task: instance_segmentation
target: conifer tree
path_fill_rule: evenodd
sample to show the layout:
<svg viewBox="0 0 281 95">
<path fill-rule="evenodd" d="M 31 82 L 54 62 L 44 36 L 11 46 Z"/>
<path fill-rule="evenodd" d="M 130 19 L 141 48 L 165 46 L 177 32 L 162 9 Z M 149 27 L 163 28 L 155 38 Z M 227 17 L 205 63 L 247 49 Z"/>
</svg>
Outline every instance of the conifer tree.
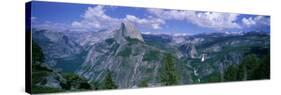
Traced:
<svg viewBox="0 0 281 95">
<path fill-rule="evenodd" d="M 162 67 L 163 71 L 161 75 L 161 82 L 165 85 L 174 85 L 178 84 L 179 76 L 177 74 L 176 68 L 176 64 L 175 64 L 173 56 L 170 54 L 166 54 L 164 60 L 163 69 Z"/>
<path fill-rule="evenodd" d="M 113 81 L 111 72 L 109 71 L 108 71 L 106 76 L 105 77 L 105 78 L 102 83 L 102 89 L 116 89 L 117 87 L 117 86 L 114 81 Z"/>
</svg>

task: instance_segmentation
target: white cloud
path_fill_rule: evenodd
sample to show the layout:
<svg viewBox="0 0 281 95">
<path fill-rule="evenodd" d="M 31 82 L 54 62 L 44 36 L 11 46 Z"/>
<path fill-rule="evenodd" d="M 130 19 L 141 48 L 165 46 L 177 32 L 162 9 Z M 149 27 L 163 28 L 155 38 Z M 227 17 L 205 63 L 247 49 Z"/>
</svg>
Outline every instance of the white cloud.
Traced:
<svg viewBox="0 0 281 95">
<path fill-rule="evenodd" d="M 146 19 L 148 18 L 139 18 L 135 16 L 131 15 L 126 15 L 126 18 L 123 19 L 131 22 L 132 22 L 141 26 L 153 28 L 151 29 L 161 29 L 161 25 L 166 23 L 165 22 L 165 21 L 161 19 L 157 18 L 151 18 L 153 17 Z"/>
<path fill-rule="evenodd" d="M 248 18 L 243 18 L 242 20 L 243 24 L 247 26 L 248 27 L 249 27 L 256 24 L 256 23 L 253 19 L 252 17 L 250 18 L 246 19 Z"/>
<path fill-rule="evenodd" d="M 149 12 L 156 16 L 157 17 L 167 20 L 172 20 L 170 19 L 179 20 L 183 20 L 187 18 L 188 17 L 189 17 L 195 16 L 195 13 L 191 11 L 183 11 L 171 10 L 155 9 L 148 9 L 148 13 Z"/>
<path fill-rule="evenodd" d="M 78 21 L 74 21 L 71 25 L 73 30 L 86 31 L 92 30 L 107 29 L 114 29 L 118 28 L 118 27 L 123 20 L 126 20 L 136 24 L 140 26 L 142 26 L 154 29 L 161 29 L 161 25 L 166 23 L 165 22 L 165 21 L 161 19 L 157 18 L 139 18 L 133 15 L 126 15 L 126 17 L 124 18 L 115 18 L 105 14 L 105 10 L 106 11 L 103 6 L 97 6 L 95 7 L 89 7 L 82 16 L 82 20 Z"/>
<path fill-rule="evenodd" d="M 188 11 L 176 10 L 154 9 L 150 9 L 146 10 L 152 15 L 145 17 L 141 18 L 133 15 L 128 14 L 123 18 L 118 18 L 110 17 L 112 16 L 106 14 L 106 9 L 108 9 L 109 8 L 104 8 L 104 6 L 96 6 L 94 7 L 88 7 L 85 11 L 85 13 L 81 15 L 81 20 L 74 21 L 69 24 L 49 23 L 44 22 L 40 23 L 34 21 L 39 19 L 35 17 L 30 17 L 33 21 L 34 26 L 47 29 L 49 28 L 52 29 L 59 28 L 56 30 L 65 30 L 88 31 L 96 31 L 102 29 L 110 29 L 108 30 L 120 28 L 119 27 L 121 22 L 124 21 L 128 21 L 132 22 L 136 25 L 142 27 L 153 29 L 162 29 L 167 20 L 175 20 L 186 21 L 191 23 L 200 27 L 203 27 L 210 28 L 218 30 L 231 29 L 240 29 L 246 27 L 250 27 L 264 25 L 269 25 L 269 18 L 268 18 L 264 16 L 260 16 L 244 18 L 241 19 L 241 22 L 238 23 L 237 21 L 239 14 L 224 13 L 210 12 L 204 12 Z"/>
<path fill-rule="evenodd" d="M 91 30 L 108 29 L 116 28 L 120 23 L 120 19 L 114 18 L 111 17 L 105 14 L 105 10 L 103 6 L 98 6 L 94 7 L 88 7 L 88 8 L 82 16 L 82 20 L 78 21 L 74 21 L 71 25 L 74 30 L 87 31 Z"/>
<path fill-rule="evenodd" d="M 34 28 L 43 29 L 54 31 L 59 32 L 64 31 L 69 29 L 69 25 L 61 23 L 58 23 L 47 21 L 43 22 L 36 22 L 32 23 L 32 27 Z"/>
<path fill-rule="evenodd" d="M 237 17 L 240 15 L 236 14 L 223 13 L 209 12 L 200 12 L 190 11 L 172 10 L 154 9 L 148 9 L 148 13 L 149 12 L 159 18 L 167 20 L 185 20 L 190 22 L 201 27 L 204 27 L 216 29 L 218 30 L 236 28 L 240 28 L 239 24 L 236 23 Z"/>
<path fill-rule="evenodd" d="M 267 18 L 264 16 L 258 16 L 254 17 L 244 18 L 242 20 L 243 25 L 247 27 L 257 27 L 263 25 L 261 26 L 266 25 L 270 25 L 270 23 L 269 18 Z"/>
<path fill-rule="evenodd" d="M 119 28 L 120 25 L 122 21 L 129 21 L 139 26 L 154 29 L 160 29 L 162 28 L 161 25 L 165 24 L 165 21 L 159 18 L 152 17 L 142 18 L 137 17 L 133 15 L 128 14 L 125 18 L 115 18 L 110 16 L 105 13 L 106 11 L 104 7 L 105 6 L 97 6 L 93 7 L 88 7 L 84 14 L 81 15 L 81 20 L 75 21 L 67 25 L 65 24 L 53 23 L 49 22 L 39 23 L 34 24 L 34 28 L 35 27 L 43 29 L 48 29 L 57 30 L 55 29 L 62 31 L 68 30 L 77 31 L 97 31 L 103 29 L 113 30 Z M 35 19 L 35 17 L 32 18 Z"/>
<path fill-rule="evenodd" d="M 197 13 L 197 16 L 194 20 L 193 18 L 193 22 L 194 22 L 200 26 L 212 28 L 219 29 L 227 29 L 236 28 L 240 28 L 240 27 L 235 21 L 237 20 L 238 14 L 222 13 L 217 13 L 211 12 L 213 13 L 207 12 L 203 12 L 205 13 Z"/>
</svg>

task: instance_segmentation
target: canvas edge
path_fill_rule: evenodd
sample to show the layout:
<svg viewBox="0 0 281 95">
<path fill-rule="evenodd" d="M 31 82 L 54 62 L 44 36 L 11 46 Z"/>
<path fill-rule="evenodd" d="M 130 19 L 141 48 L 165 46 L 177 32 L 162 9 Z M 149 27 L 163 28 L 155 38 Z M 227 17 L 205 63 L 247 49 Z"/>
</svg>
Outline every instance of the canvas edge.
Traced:
<svg viewBox="0 0 281 95">
<path fill-rule="evenodd" d="M 31 6 L 32 2 L 30 1 L 31 2 L 26 2 L 25 5 L 25 92 L 26 92 L 30 94 L 32 93 L 31 84 L 31 63 L 32 65 L 31 60 Z"/>
</svg>

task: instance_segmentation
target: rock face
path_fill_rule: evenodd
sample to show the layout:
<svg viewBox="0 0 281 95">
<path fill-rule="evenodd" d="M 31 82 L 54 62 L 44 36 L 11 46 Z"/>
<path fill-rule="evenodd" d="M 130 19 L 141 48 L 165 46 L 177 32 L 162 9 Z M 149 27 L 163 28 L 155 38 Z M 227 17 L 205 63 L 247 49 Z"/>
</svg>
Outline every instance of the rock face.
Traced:
<svg viewBox="0 0 281 95">
<path fill-rule="evenodd" d="M 220 33 L 208 34 L 202 34 L 190 36 L 185 36 L 157 35 L 141 34 L 130 22 L 122 22 L 119 28 L 113 31 L 104 31 L 89 33 L 75 33 L 71 34 L 67 33 L 60 33 L 41 31 L 33 32 L 33 40 L 37 42 L 42 47 L 43 51 L 47 58 L 44 63 L 50 64 L 55 63 L 53 67 L 58 67 L 62 69 L 67 69 L 72 68 L 71 65 L 77 69 L 71 71 L 81 76 L 86 78 L 89 83 L 99 83 L 104 80 L 108 71 L 112 73 L 112 79 L 118 86 L 118 88 L 128 88 L 137 87 L 145 81 L 148 86 L 158 86 L 161 84 L 160 77 L 164 56 L 168 53 L 173 54 L 175 60 L 176 68 L 181 78 L 179 80 L 179 84 L 185 84 L 205 82 L 208 81 L 208 76 L 219 73 L 223 77 L 223 71 L 229 66 L 233 64 L 239 64 L 244 56 L 254 48 L 269 49 L 269 43 L 269 35 L 265 34 L 257 33 L 229 34 Z M 49 81 L 55 83 L 52 78 L 47 77 Z M 48 86 L 56 86 L 53 84 L 48 84 Z"/>
<path fill-rule="evenodd" d="M 46 55 L 49 55 L 46 57 L 57 58 L 62 58 L 74 55 L 79 53 L 83 50 L 82 49 L 79 44 L 76 43 L 70 39 L 68 37 L 64 35 L 65 34 L 60 32 L 56 32 L 45 30 L 34 30 L 32 33 L 32 39 L 36 42 L 42 47 L 43 51 Z"/>
<path fill-rule="evenodd" d="M 42 46 L 43 53 L 45 54 L 45 58 L 44 63 L 45 63 L 52 67 L 56 67 L 63 68 L 67 66 L 69 66 L 63 70 L 69 71 L 73 71 L 77 69 L 76 67 L 80 65 L 82 60 L 83 60 L 83 55 L 82 55 L 84 51 L 82 47 L 67 36 L 63 33 L 61 32 L 57 32 L 45 30 L 36 30 L 34 29 L 32 33 L 32 40 L 37 43 L 38 43 L 41 48 Z"/>
<path fill-rule="evenodd" d="M 140 33 L 136 33 L 137 31 L 133 26 L 127 23 L 122 23 L 121 28 L 113 32 L 116 33 L 114 38 L 110 38 L 102 42 L 98 43 L 90 49 L 85 60 L 82 65 L 80 70 L 77 73 L 81 76 L 83 76 L 93 82 L 98 82 L 103 80 L 107 71 L 111 71 L 112 73 L 113 80 L 118 84 L 119 88 L 126 88 L 135 87 L 140 84 L 141 81 L 147 81 L 153 85 L 154 85 L 158 82 L 157 78 L 159 77 L 158 71 L 161 64 L 159 60 L 161 60 L 161 56 L 163 56 L 163 52 L 159 49 L 144 44 L 143 39 Z M 155 59 L 148 59 L 147 60 L 148 56 L 155 56 Z M 156 52 L 153 54 L 150 52 Z"/>
<path fill-rule="evenodd" d="M 138 39 L 140 41 L 144 42 L 143 38 L 141 34 L 136 28 L 133 24 L 128 21 L 125 21 L 121 23 L 121 25 L 120 29 L 115 32 L 120 32 L 115 34 L 117 35 L 115 36 L 120 37 L 128 37 L 132 39 Z"/>
<path fill-rule="evenodd" d="M 67 31 L 65 34 L 67 37 L 71 39 L 76 43 L 83 47 L 84 50 L 88 50 L 91 47 L 97 43 L 104 41 L 104 40 L 109 38 L 113 38 L 114 34 L 115 33 L 110 30 L 107 30 L 103 29 L 105 30 L 95 31 L 82 32 L 78 31 Z"/>
<path fill-rule="evenodd" d="M 184 57 L 193 58 L 198 58 L 198 53 L 194 44 L 184 44 L 180 46 L 179 49 L 181 52 L 179 52 L 183 54 L 182 55 L 186 56 Z"/>
</svg>

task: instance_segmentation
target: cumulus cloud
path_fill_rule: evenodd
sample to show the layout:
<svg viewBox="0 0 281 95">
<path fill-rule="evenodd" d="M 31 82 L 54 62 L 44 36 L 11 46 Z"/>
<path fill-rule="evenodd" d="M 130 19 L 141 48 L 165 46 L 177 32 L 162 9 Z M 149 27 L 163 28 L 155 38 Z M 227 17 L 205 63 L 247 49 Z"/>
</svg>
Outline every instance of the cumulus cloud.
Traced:
<svg viewBox="0 0 281 95">
<path fill-rule="evenodd" d="M 88 7 L 88 8 L 82 16 L 82 20 L 78 21 L 74 21 L 71 25 L 74 30 L 87 31 L 92 30 L 107 29 L 116 27 L 119 24 L 120 20 L 121 19 L 113 18 L 111 17 L 106 14 L 105 15 L 105 10 L 103 6 L 98 6 L 94 7 Z"/>
<path fill-rule="evenodd" d="M 151 18 L 153 17 L 146 19 L 148 18 L 139 18 L 133 15 L 126 15 L 126 18 L 123 19 L 126 20 L 142 26 L 146 26 L 151 28 L 154 29 L 161 29 L 161 25 L 166 23 L 165 22 L 165 21 L 161 19 L 157 18 Z"/>
<path fill-rule="evenodd" d="M 243 19 L 238 18 L 239 14 L 228 13 L 208 12 L 185 11 L 181 10 L 176 10 L 154 9 L 147 9 L 149 15 L 145 17 L 139 17 L 134 15 L 128 14 L 123 18 L 112 17 L 106 13 L 108 8 L 103 6 L 96 6 L 92 7 L 88 7 L 85 11 L 81 16 L 80 20 L 74 21 L 70 23 L 64 24 L 48 22 L 39 23 L 39 19 L 35 17 L 31 17 L 32 23 L 34 27 L 46 29 L 61 30 L 87 31 L 97 31 L 103 29 L 113 30 L 119 28 L 121 21 L 129 21 L 133 23 L 138 26 L 156 30 L 157 29 L 162 29 L 168 20 L 172 20 L 185 21 L 201 27 L 209 28 L 217 30 L 236 29 L 242 29 L 246 28 L 257 27 L 256 29 L 261 29 L 265 27 L 257 28 L 260 26 L 269 26 L 269 18 L 264 16 L 247 17 L 241 18 Z"/>
<path fill-rule="evenodd" d="M 161 25 L 166 23 L 165 22 L 165 21 L 161 19 L 157 18 L 140 18 L 133 15 L 126 15 L 126 17 L 124 18 L 115 18 L 110 16 L 106 14 L 105 13 L 106 9 L 102 6 L 97 6 L 95 7 L 89 7 L 82 16 L 82 20 L 78 21 L 74 21 L 71 25 L 73 30 L 86 31 L 92 30 L 107 29 L 114 29 L 118 28 L 118 27 L 122 21 L 126 20 L 141 26 L 154 29 L 161 29 Z"/>
<path fill-rule="evenodd" d="M 247 27 L 255 27 L 262 26 L 266 25 L 266 26 L 270 24 L 269 18 L 267 18 L 264 16 L 257 16 L 255 17 L 243 18 L 242 21 L 243 25 Z"/>
<path fill-rule="evenodd" d="M 213 28 L 223 29 L 240 28 L 240 27 L 235 21 L 237 20 L 238 14 L 229 14 L 223 13 L 206 12 L 202 13 L 198 13 L 197 15 L 197 18 L 193 20 L 195 21 L 193 22 L 197 22 L 195 23 L 201 26 Z"/>
<path fill-rule="evenodd" d="M 236 28 L 240 28 L 239 24 L 236 23 L 237 17 L 240 15 L 238 14 L 231 14 L 212 12 L 200 12 L 190 11 L 172 10 L 154 9 L 148 9 L 148 12 L 159 18 L 167 20 L 185 20 L 190 22 L 201 27 L 204 27 L 216 29 L 218 30 Z"/>
</svg>

